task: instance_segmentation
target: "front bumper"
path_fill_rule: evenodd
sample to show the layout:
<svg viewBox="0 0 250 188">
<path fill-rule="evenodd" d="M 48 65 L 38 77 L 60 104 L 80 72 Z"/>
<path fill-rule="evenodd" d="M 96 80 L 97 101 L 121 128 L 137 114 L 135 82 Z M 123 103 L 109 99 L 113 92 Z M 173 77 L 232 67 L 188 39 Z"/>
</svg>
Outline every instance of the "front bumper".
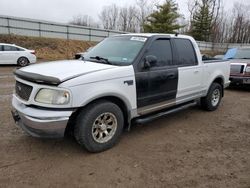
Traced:
<svg viewBox="0 0 250 188">
<path fill-rule="evenodd" d="M 250 77 L 240 77 L 230 76 L 230 78 L 231 84 L 240 85 L 249 84 L 250 86 Z"/>
<path fill-rule="evenodd" d="M 12 114 L 16 124 L 20 127 L 26 132 L 32 136 L 36 137 L 45 138 L 60 138 L 64 137 L 65 130 L 69 120 L 69 118 L 73 112 L 73 110 L 61 110 L 41 109 L 30 107 L 25 105 L 14 95 L 13 94 L 12 105 L 13 107 Z"/>
<path fill-rule="evenodd" d="M 224 84 L 224 88 L 230 87 L 229 86 L 231 82 L 232 81 L 228 81 L 228 82 Z"/>
</svg>

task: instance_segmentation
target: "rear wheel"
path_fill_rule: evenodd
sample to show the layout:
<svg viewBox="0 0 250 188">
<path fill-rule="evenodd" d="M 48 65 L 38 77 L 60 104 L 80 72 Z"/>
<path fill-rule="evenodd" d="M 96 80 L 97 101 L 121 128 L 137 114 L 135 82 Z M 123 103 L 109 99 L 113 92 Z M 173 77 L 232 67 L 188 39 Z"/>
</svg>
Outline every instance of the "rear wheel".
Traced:
<svg viewBox="0 0 250 188">
<path fill-rule="evenodd" d="M 222 87 L 221 85 L 217 83 L 213 83 L 210 87 L 210 88 L 206 97 L 201 98 L 201 105 L 204 109 L 209 111 L 213 111 L 217 109 L 221 101 L 222 95 Z"/>
<path fill-rule="evenodd" d="M 124 123 L 124 119 L 123 114 L 121 110 L 117 105 L 113 103 L 108 101 L 103 100 L 91 104 L 81 111 L 78 115 L 74 132 L 75 137 L 79 144 L 91 152 L 100 152 L 108 149 L 115 145 L 119 139 L 122 132 Z"/>
<path fill-rule="evenodd" d="M 25 57 L 21 57 L 17 60 L 17 64 L 22 67 L 27 66 L 29 64 L 29 60 Z"/>
</svg>

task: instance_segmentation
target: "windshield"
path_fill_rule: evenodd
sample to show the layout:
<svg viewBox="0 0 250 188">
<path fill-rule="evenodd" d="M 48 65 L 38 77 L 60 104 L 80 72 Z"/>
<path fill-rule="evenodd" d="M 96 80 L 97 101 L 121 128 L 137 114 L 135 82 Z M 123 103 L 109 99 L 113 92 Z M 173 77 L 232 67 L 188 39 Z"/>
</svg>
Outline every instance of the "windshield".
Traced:
<svg viewBox="0 0 250 188">
<path fill-rule="evenodd" d="M 115 65 L 130 65 L 134 60 L 143 46 L 147 39 L 147 38 L 143 37 L 127 36 L 121 36 L 117 37 L 113 37 L 105 39 L 84 55 L 84 60 L 93 61 L 103 63 L 107 63 Z"/>
<path fill-rule="evenodd" d="M 250 59 L 250 48 L 245 48 L 247 49 L 238 49 L 234 57 L 232 58 L 235 59 Z"/>
</svg>

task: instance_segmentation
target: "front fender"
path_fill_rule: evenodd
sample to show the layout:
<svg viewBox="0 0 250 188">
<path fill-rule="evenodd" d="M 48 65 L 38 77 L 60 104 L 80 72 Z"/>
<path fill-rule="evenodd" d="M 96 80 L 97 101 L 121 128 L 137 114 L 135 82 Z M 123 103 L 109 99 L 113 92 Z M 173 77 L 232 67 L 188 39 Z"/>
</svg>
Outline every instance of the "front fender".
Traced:
<svg viewBox="0 0 250 188">
<path fill-rule="evenodd" d="M 73 107 L 82 107 L 95 100 L 100 98 L 107 97 L 116 97 L 123 101 L 126 106 L 127 106 L 128 110 L 136 109 L 136 93 L 135 82 L 134 77 L 125 77 L 123 78 L 114 79 L 110 80 L 106 80 L 98 82 L 86 84 L 75 86 L 70 88 L 73 94 Z M 129 85 L 124 83 L 125 80 L 133 80 L 134 85 Z"/>
</svg>

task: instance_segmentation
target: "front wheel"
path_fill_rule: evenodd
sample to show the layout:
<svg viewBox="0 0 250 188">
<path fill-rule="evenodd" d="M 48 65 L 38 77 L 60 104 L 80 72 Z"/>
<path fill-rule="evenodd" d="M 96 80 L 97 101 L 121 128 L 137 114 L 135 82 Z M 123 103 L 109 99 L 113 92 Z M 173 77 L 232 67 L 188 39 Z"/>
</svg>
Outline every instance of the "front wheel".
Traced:
<svg viewBox="0 0 250 188">
<path fill-rule="evenodd" d="M 211 85 L 207 95 L 206 97 L 201 98 L 201 105 L 204 109 L 209 111 L 213 111 L 217 109 L 221 101 L 222 95 L 222 86 L 220 84 L 216 83 L 212 83 L 212 85 Z"/>
<path fill-rule="evenodd" d="M 124 123 L 124 119 L 123 114 L 121 110 L 117 105 L 113 103 L 108 101 L 102 100 L 89 105 L 80 112 L 77 118 L 76 125 L 74 131 L 74 135 L 79 144 L 91 152 L 99 152 L 104 151 L 110 148 L 116 144 L 119 139 L 123 129 Z"/>
</svg>

